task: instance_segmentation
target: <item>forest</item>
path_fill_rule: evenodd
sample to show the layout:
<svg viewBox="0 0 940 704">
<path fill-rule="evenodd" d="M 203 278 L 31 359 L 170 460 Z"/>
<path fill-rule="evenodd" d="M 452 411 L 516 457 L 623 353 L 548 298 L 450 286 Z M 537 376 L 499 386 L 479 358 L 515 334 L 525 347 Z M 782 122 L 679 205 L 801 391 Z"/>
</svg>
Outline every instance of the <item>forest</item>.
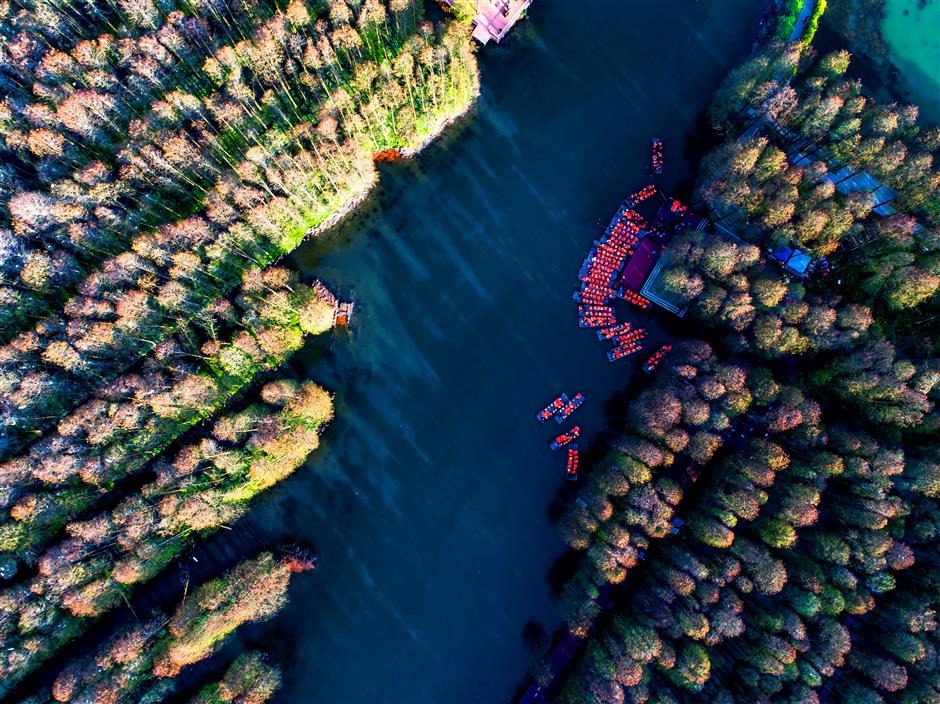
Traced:
<svg viewBox="0 0 940 704">
<path fill-rule="evenodd" d="M 878 101 L 851 72 L 851 55 L 842 49 L 821 56 L 807 44 L 771 44 L 728 75 L 707 113 L 718 142 L 699 165 L 693 204 L 710 214 L 714 229 L 680 233 L 666 249 L 661 285 L 683 304 L 702 341 L 687 340 L 636 399 L 607 457 L 595 465 L 560 525 L 564 538 L 579 559 L 558 600 L 568 629 L 582 644 L 570 668 L 556 673 L 546 661 L 536 668 L 536 678 L 567 703 L 648 702 L 926 704 L 940 700 L 937 618 L 940 596 L 937 503 L 940 492 L 937 415 L 940 263 L 940 171 L 936 164 L 940 130 L 919 125 L 917 106 Z M 820 266 L 806 279 L 790 274 L 769 255 L 782 245 L 807 252 Z"/>
<path fill-rule="evenodd" d="M 507 324 L 527 293 L 555 304 L 546 287 L 557 267 L 546 234 L 594 219 L 591 202 L 568 199 L 565 190 L 603 190 L 574 167 L 591 153 L 603 178 L 604 125 L 566 131 L 571 145 L 540 140 L 569 113 L 537 101 L 554 90 L 540 75 L 576 74 L 590 101 L 602 93 L 579 70 L 609 71 L 612 52 L 580 52 L 577 40 L 606 28 L 565 26 L 563 61 L 543 24 L 527 27 L 525 58 L 502 46 L 491 67 L 532 111 L 494 98 L 474 134 L 495 144 L 439 160 L 433 178 L 415 166 L 399 183 L 453 176 L 452 194 L 398 207 L 446 214 L 384 222 L 393 242 L 360 260 L 393 272 L 364 290 L 398 285 L 371 312 L 388 319 L 378 334 L 402 343 L 368 348 L 363 365 L 327 377 L 298 367 L 306 351 L 350 338 L 347 294 L 316 255 L 302 268 L 292 259 L 303 242 L 324 238 L 375 195 L 383 162 L 414 157 L 478 102 L 481 77 L 469 22 L 480 6 L 456 0 L 446 10 L 419 0 L 16 0 L 0 4 L 0 699 L 12 702 L 262 704 L 291 689 L 292 664 L 317 677 L 309 657 L 337 644 L 336 630 L 306 644 L 245 637 L 317 577 L 315 544 L 264 544 L 195 568 L 196 556 L 308 473 L 327 491 L 374 489 L 356 505 L 386 531 L 366 559 L 363 536 L 337 530 L 327 559 L 363 573 L 339 599 L 316 601 L 318 614 L 340 603 L 354 618 L 396 621 L 369 644 L 337 629 L 384 689 L 391 664 L 400 683 L 428 665 L 401 666 L 408 653 L 453 653 L 454 640 L 428 626 L 433 605 L 464 603 L 493 612 L 464 643 L 467 663 L 428 677 L 427 692 L 495 691 L 479 662 L 518 649 L 512 620 L 523 606 L 496 593 L 521 588 L 538 607 L 540 578 L 492 556 L 513 543 L 540 559 L 558 547 L 537 488 L 519 487 L 499 453 L 474 455 L 486 432 L 504 438 L 495 418 L 518 401 L 469 355 L 471 334 L 506 350 L 507 387 L 544 380 L 555 341 L 537 345 Z M 710 225 L 674 235 L 662 255 L 659 284 L 686 316 L 662 327 L 683 332 L 661 366 L 629 385 L 630 396 L 603 454 L 562 490 L 563 569 L 552 574 L 571 658 L 561 666 L 546 652 L 532 670 L 545 699 L 565 703 L 934 704 L 939 703 L 940 500 L 940 362 L 940 128 L 924 125 L 917 107 L 888 100 L 846 49 L 818 51 L 811 45 L 827 2 L 780 1 L 763 43 L 723 80 L 705 114 L 707 148 L 682 196 Z M 360 394 L 402 445 L 371 436 L 341 461 L 388 465 L 336 482 L 315 460 L 332 450 L 327 427 L 343 423 L 344 389 L 362 369 L 376 377 L 399 375 Z M 653 72 L 639 72 L 627 98 L 605 95 L 609 115 L 646 94 L 686 103 Z M 453 429 L 411 422 L 394 403 L 459 405 Z M 456 395 L 430 353 L 456 359 L 472 390 Z M 399 634 L 418 645 L 381 664 L 374 654 Z M 458 584 L 439 555 L 465 552 L 468 582 Z M 695 28 L 651 42 L 675 60 L 674 40 L 702 42 Z M 484 491 L 512 495 L 515 523 L 502 523 L 504 504 L 480 502 Z M 500 256 L 527 290 L 495 287 Z M 813 263 L 805 277 L 786 268 L 779 251 L 796 252 Z M 518 222 L 538 233 L 551 263 L 537 261 Z M 393 305 L 401 291 L 417 300 L 415 321 Z M 369 415 L 350 413 L 349 433 L 369 434 Z M 514 220 L 507 206 L 536 202 L 542 210 Z M 403 558 L 388 577 L 368 568 Z M 429 307 L 460 325 L 441 327 Z M 327 668 L 356 674 L 335 656 Z M 464 236 L 447 240 L 443 218 Z M 410 509 L 413 523 L 392 522 Z"/>
<path fill-rule="evenodd" d="M 379 153 L 415 154 L 472 105 L 480 89 L 469 25 L 453 18 L 431 23 L 420 0 L 289 0 L 89 0 L 80 4 L 30 0 L 0 6 L 0 603 L 0 694 L 26 702 L 159 702 L 174 694 L 177 674 L 214 654 L 241 625 L 271 617 L 284 605 L 292 575 L 314 568 L 316 557 L 300 547 L 282 547 L 243 561 L 217 578 L 177 594 L 165 613 L 127 614 L 135 589 L 175 571 L 191 549 L 251 510 L 252 500 L 303 467 L 333 415 L 332 393 L 282 367 L 307 341 L 345 322 L 330 284 L 302 277 L 279 262 L 306 238 L 319 236 L 361 204 L 379 178 L 373 159 Z M 267 701 L 279 687 L 280 671 L 259 652 L 245 652 L 214 682 L 193 693 L 193 703 Z"/>
</svg>

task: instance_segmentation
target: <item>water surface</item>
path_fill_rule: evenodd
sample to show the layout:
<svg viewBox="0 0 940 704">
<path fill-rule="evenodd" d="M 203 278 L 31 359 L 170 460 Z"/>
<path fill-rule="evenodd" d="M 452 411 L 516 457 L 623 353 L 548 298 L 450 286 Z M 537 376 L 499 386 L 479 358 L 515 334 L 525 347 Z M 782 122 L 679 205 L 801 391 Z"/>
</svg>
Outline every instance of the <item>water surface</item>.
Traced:
<svg viewBox="0 0 940 704">
<path fill-rule="evenodd" d="M 722 77 L 746 52 L 764 3 L 724 0 L 538 1 L 511 45 L 480 50 L 485 94 L 471 115 L 413 163 L 384 166 L 381 184 L 368 206 L 337 232 L 300 249 L 294 263 L 358 302 L 358 313 L 349 332 L 311 345 L 296 361 L 298 370 L 337 392 L 337 418 L 306 468 L 261 501 L 243 529 L 273 539 L 290 537 L 314 543 L 322 559 L 316 574 L 298 579 L 288 606 L 275 621 L 246 632 L 247 640 L 265 645 L 284 666 L 283 702 L 418 704 L 507 701 L 525 675 L 527 653 L 520 634 L 530 620 L 550 631 L 559 625 L 546 575 L 564 549 L 548 513 L 551 500 L 563 483 L 563 458 L 546 447 L 559 426 L 537 427 L 533 413 L 559 391 L 584 391 L 589 401 L 576 417 L 588 441 L 605 426 L 604 403 L 636 374 L 642 358 L 609 365 L 593 333 L 578 329 L 572 294 L 580 261 L 624 195 L 645 185 L 650 136 L 666 141 L 666 187 L 690 176 L 682 141 Z M 660 333 L 657 323 L 648 321 L 654 340 Z"/>
<path fill-rule="evenodd" d="M 900 83 L 898 87 L 905 98 L 919 105 L 924 118 L 935 124 L 940 124 L 940 0 L 885 0 L 885 15 L 882 25 L 882 34 L 890 49 L 890 59 L 900 69 Z"/>
</svg>

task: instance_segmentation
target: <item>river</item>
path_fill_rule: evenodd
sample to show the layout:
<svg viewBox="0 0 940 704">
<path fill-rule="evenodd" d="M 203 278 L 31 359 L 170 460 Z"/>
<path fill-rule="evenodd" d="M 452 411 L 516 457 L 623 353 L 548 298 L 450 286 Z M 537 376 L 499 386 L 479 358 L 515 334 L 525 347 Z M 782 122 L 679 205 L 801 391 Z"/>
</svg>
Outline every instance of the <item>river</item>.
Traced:
<svg viewBox="0 0 940 704">
<path fill-rule="evenodd" d="M 263 498 L 238 529 L 272 542 L 291 538 L 315 545 L 322 559 L 317 573 L 297 579 L 288 607 L 272 622 L 244 630 L 243 642 L 264 646 L 284 668 L 284 688 L 278 702 L 351 704 L 490 703 L 509 700 L 525 676 L 527 653 L 522 636 L 526 623 L 537 622 L 549 633 L 559 625 L 547 574 L 564 550 L 548 509 L 563 483 L 563 458 L 546 447 L 560 426 L 540 427 L 534 421 L 535 410 L 561 391 L 586 393 L 588 401 L 574 419 L 586 430 L 583 446 L 604 429 L 608 414 L 625 411 L 607 402 L 637 373 L 645 355 L 610 365 L 592 331 L 578 330 L 573 293 L 579 264 L 622 198 L 646 184 L 650 137 L 665 138 L 667 188 L 689 177 L 690 132 L 720 80 L 747 52 L 765 3 L 740 0 L 636 0 L 631 2 L 538 0 L 507 46 L 480 49 L 484 94 L 477 108 L 414 162 L 383 165 L 381 184 L 366 206 L 336 232 L 303 246 L 292 260 L 305 274 L 318 276 L 358 307 L 351 329 L 311 344 L 294 362 L 298 371 L 336 392 L 337 417 L 305 469 Z M 656 316 L 646 316 L 654 345 L 661 335 Z"/>
</svg>

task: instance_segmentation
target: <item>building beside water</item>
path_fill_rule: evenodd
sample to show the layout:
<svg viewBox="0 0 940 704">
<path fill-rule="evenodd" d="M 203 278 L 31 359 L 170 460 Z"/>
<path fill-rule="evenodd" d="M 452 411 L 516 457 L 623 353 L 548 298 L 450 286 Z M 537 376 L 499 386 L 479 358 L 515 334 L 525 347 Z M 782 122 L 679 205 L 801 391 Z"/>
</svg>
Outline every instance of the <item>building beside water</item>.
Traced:
<svg viewBox="0 0 940 704">
<path fill-rule="evenodd" d="M 532 0 L 441 0 L 445 6 L 453 7 L 466 14 L 471 14 L 474 27 L 473 37 L 485 45 L 491 40 L 499 43 L 517 21 L 523 18 Z M 468 12 L 472 8 L 473 13 Z"/>
<path fill-rule="evenodd" d="M 647 237 L 642 241 L 650 240 L 646 249 L 642 252 L 638 247 L 636 261 L 631 260 L 624 272 L 622 279 L 626 288 L 637 291 L 639 295 L 660 307 L 680 317 L 684 317 L 687 309 L 687 302 L 666 287 L 662 278 L 667 262 L 668 244 L 675 232 L 681 229 L 703 230 L 708 224 L 707 219 L 692 211 L 683 203 L 673 198 L 667 200 L 658 210 L 650 229 L 653 238 Z"/>
</svg>

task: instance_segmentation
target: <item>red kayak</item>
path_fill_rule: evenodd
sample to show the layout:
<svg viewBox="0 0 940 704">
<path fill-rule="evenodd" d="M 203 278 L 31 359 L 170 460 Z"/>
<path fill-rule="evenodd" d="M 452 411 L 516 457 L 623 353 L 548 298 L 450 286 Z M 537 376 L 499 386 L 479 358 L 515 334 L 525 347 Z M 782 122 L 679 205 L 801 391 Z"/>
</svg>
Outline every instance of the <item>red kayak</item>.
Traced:
<svg viewBox="0 0 940 704">
<path fill-rule="evenodd" d="M 562 409 L 555 414 L 555 420 L 560 424 L 562 423 L 583 404 L 585 399 L 582 393 L 578 393 L 575 397 L 566 403 Z"/>
<path fill-rule="evenodd" d="M 537 420 L 540 422 L 544 422 L 563 409 L 569 401 L 569 397 L 563 393 L 553 401 L 536 414 Z"/>
<path fill-rule="evenodd" d="M 556 437 L 550 446 L 552 450 L 557 450 L 572 442 L 580 436 L 580 430 L 579 426 L 574 426 L 571 430 Z"/>
<path fill-rule="evenodd" d="M 659 365 L 668 353 L 672 350 L 672 346 L 668 344 L 662 346 L 644 364 L 643 371 L 647 373 L 651 373 L 657 369 Z"/>
<path fill-rule="evenodd" d="M 651 145 L 651 173 L 658 175 L 663 173 L 664 162 L 663 151 L 663 144 L 662 140 L 658 138 L 653 138 Z"/>
<path fill-rule="evenodd" d="M 566 471 L 566 479 L 570 481 L 576 481 L 578 477 L 578 466 L 579 462 L 578 445 L 572 445 L 568 451 L 568 455 Z"/>
</svg>

